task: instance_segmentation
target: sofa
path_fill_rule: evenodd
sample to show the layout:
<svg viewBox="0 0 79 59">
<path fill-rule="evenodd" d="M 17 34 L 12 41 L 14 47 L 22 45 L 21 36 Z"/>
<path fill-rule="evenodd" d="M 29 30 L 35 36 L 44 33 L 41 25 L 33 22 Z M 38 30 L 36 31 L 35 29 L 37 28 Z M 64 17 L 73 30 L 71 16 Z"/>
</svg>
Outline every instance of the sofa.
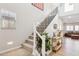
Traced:
<svg viewBox="0 0 79 59">
<path fill-rule="evenodd" d="M 74 39 L 79 39 L 79 32 L 66 32 L 64 35 L 64 37 L 68 37 Z"/>
</svg>

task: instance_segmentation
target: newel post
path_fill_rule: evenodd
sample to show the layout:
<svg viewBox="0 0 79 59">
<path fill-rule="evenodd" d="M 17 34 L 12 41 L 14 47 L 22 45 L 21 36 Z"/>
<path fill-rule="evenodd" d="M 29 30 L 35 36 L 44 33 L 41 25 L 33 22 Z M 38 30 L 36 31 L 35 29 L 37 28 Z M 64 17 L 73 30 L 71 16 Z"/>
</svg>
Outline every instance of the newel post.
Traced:
<svg viewBox="0 0 79 59">
<path fill-rule="evenodd" d="M 46 54 L 45 49 L 45 36 L 43 34 L 42 38 L 43 36 L 42 43 L 42 56 L 45 56 L 45 52 Z"/>
<path fill-rule="evenodd" d="M 35 45 L 36 38 L 36 26 L 37 25 L 33 24 L 34 35 L 32 36 L 34 37 L 33 40 L 33 55 L 36 55 L 35 52 L 36 43 Z"/>
</svg>

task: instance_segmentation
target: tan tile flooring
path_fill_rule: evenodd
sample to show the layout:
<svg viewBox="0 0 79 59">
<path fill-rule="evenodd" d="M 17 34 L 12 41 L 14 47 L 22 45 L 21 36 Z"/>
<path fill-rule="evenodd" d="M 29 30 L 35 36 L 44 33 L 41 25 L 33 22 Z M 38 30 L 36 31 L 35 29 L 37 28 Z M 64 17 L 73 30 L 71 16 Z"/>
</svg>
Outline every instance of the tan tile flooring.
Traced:
<svg viewBox="0 0 79 59">
<path fill-rule="evenodd" d="M 64 45 L 62 47 L 58 52 L 54 53 L 52 52 L 51 56 L 79 56 L 79 40 L 73 40 L 69 38 L 65 38 L 65 39 L 62 45 Z M 3 54 L 0 55 L 4 56 L 31 56 L 33 54 L 27 50 L 23 48 L 20 48 L 9 52 L 7 52 Z M 73 49 L 73 47 L 74 47 L 74 48 Z"/>
<path fill-rule="evenodd" d="M 4 53 L 5 54 L 1 54 L 1 56 L 32 56 L 32 53 L 23 48 L 18 48 L 18 49 Z M 62 47 L 58 52 L 54 53 L 53 53 L 49 56 L 63 56 L 63 52 Z"/>
<path fill-rule="evenodd" d="M 1 54 L 1 56 L 31 56 L 32 54 L 32 53 L 23 48 L 18 48 L 18 49 L 11 51 Z"/>
</svg>

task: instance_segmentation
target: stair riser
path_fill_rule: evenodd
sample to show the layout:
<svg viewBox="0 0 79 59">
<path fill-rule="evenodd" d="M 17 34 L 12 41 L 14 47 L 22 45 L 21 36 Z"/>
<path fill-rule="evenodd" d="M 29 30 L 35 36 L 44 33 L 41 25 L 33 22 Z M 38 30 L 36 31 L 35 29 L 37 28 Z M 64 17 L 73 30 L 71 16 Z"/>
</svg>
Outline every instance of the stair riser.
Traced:
<svg viewBox="0 0 79 59">
<path fill-rule="evenodd" d="M 22 47 L 31 52 L 32 52 L 33 49 L 24 45 L 22 45 Z"/>
<path fill-rule="evenodd" d="M 33 45 L 33 41 L 26 40 L 26 43 L 29 44 Z"/>
<path fill-rule="evenodd" d="M 33 35 L 28 37 L 29 39 L 33 39 L 34 38 Z"/>
</svg>

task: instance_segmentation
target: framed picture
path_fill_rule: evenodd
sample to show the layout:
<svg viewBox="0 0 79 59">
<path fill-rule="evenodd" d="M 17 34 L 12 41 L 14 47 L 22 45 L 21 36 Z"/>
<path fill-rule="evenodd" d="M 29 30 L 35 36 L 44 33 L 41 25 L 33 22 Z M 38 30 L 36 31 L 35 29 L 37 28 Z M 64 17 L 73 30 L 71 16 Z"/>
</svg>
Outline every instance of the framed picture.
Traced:
<svg viewBox="0 0 79 59">
<path fill-rule="evenodd" d="M 44 3 L 32 3 L 32 5 L 39 9 L 43 11 L 44 9 Z"/>
</svg>

